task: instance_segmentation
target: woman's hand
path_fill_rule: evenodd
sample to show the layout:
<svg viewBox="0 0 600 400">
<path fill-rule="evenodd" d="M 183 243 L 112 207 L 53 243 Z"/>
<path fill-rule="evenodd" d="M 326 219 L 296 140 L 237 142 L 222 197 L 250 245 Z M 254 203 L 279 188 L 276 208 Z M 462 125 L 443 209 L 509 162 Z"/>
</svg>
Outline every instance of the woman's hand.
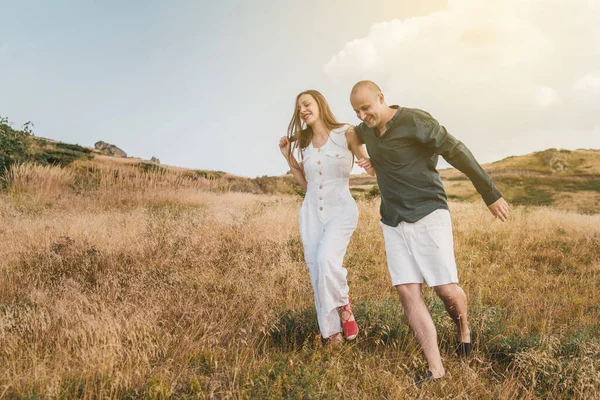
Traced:
<svg viewBox="0 0 600 400">
<path fill-rule="evenodd" d="M 357 160 L 357 165 L 365 170 L 369 175 L 373 175 L 374 173 L 374 169 L 370 159 L 371 158 L 365 157 L 364 158 Z"/>
<path fill-rule="evenodd" d="M 357 165 L 362 168 L 371 176 L 375 176 L 375 171 L 370 159 L 365 149 L 364 143 L 360 139 L 356 133 L 354 127 L 350 126 L 346 131 L 345 135 L 350 149 L 356 158 L 357 160 Z"/>
<path fill-rule="evenodd" d="M 282 154 L 286 159 L 286 161 L 289 157 L 291 144 L 289 140 L 286 136 L 282 137 L 279 142 L 279 146 Z"/>
</svg>

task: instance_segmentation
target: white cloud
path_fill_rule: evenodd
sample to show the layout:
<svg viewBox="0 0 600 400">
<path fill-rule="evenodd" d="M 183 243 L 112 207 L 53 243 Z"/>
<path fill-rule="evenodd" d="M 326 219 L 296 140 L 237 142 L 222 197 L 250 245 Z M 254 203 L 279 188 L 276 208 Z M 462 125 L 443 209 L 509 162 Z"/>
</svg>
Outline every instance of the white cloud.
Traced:
<svg viewBox="0 0 600 400">
<path fill-rule="evenodd" d="M 535 103 L 542 107 L 547 107 L 555 104 L 559 102 L 560 98 L 560 94 L 556 89 L 549 87 L 545 86 L 541 86 L 536 89 L 535 96 Z"/>
<path fill-rule="evenodd" d="M 489 146 L 495 138 L 514 147 L 514 153 L 520 153 L 519 144 L 539 141 L 533 136 L 545 131 L 539 149 L 564 144 L 566 131 L 572 143 L 589 143 L 588 147 L 600 147 L 595 120 L 600 101 L 600 0 L 450 0 L 447 9 L 427 16 L 383 22 L 373 26 L 367 36 L 349 43 L 324 66 L 324 70 L 340 89 L 349 91 L 355 81 L 371 78 L 381 86 L 389 103 L 427 109 L 477 154 L 485 154 L 488 161 L 496 158 L 502 146 Z"/>
<path fill-rule="evenodd" d="M 591 73 L 583 77 L 576 82 L 574 86 L 575 89 L 578 90 L 591 92 L 595 94 L 600 94 L 600 70 L 599 72 Z"/>
</svg>

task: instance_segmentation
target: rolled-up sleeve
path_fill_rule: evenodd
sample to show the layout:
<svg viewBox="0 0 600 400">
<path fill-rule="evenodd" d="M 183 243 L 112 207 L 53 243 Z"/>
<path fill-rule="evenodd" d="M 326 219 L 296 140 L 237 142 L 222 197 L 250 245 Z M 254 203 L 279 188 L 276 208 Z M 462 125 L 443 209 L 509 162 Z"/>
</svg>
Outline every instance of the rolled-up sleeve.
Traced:
<svg viewBox="0 0 600 400">
<path fill-rule="evenodd" d="M 415 128 L 415 135 L 417 140 L 436 154 L 440 155 L 451 165 L 463 173 L 470 179 L 477 191 L 482 197 L 486 205 L 490 205 L 503 196 L 500 193 L 493 183 L 490 177 L 476 160 L 468 148 L 460 141 L 447 132 L 445 128 L 441 125 L 430 114 L 424 113 L 414 116 Z"/>
<path fill-rule="evenodd" d="M 363 135 L 364 135 L 364 123 L 361 123 L 361 124 L 354 126 L 354 130 L 360 141 L 364 144 L 365 142 Z"/>
</svg>

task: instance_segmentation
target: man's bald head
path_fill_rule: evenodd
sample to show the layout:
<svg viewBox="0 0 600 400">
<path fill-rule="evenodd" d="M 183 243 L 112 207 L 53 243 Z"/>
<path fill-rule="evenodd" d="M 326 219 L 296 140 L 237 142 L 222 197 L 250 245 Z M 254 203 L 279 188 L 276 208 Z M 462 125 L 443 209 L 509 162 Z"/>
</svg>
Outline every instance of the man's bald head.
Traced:
<svg viewBox="0 0 600 400">
<path fill-rule="evenodd" d="M 360 92 L 364 90 L 367 90 L 376 96 L 382 93 L 382 92 L 378 85 L 373 82 L 374 81 L 366 80 L 362 80 L 364 81 L 360 81 L 353 86 L 351 93 L 351 97 Z"/>
<path fill-rule="evenodd" d="M 350 102 L 358 118 L 371 128 L 378 126 L 382 123 L 387 122 L 389 116 L 392 112 L 390 108 L 386 105 L 384 96 L 381 91 L 378 85 L 369 80 L 364 80 L 355 84 L 351 91 Z"/>
</svg>

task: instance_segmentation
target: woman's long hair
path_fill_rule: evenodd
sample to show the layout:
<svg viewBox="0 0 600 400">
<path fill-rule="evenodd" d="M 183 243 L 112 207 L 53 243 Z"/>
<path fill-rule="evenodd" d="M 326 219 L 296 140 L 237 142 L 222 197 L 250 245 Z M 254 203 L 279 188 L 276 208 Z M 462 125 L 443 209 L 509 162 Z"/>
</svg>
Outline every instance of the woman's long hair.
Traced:
<svg viewBox="0 0 600 400">
<path fill-rule="evenodd" d="M 315 90 L 309 90 L 299 93 L 296 97 L 293 116 L 288 126 L 287 137 L 293 144 L 290 148 L 290 152 L 288 156 L 292 155 L 293 150 L 298 149 L 303 162 L 303 156 L 302 152 L 312 141 L 314 134 L 312 128 L 303 121 L 300 116 L 300 107 L 298 107 L 298 99 L 303 95 L 307 94 L 313 97 L 317 104 L 319 112 L 319 117 L 323 122 L 328 131 L 346 125 L 337 121 L 323 95 L 319 92 Z"/>
</svg>

